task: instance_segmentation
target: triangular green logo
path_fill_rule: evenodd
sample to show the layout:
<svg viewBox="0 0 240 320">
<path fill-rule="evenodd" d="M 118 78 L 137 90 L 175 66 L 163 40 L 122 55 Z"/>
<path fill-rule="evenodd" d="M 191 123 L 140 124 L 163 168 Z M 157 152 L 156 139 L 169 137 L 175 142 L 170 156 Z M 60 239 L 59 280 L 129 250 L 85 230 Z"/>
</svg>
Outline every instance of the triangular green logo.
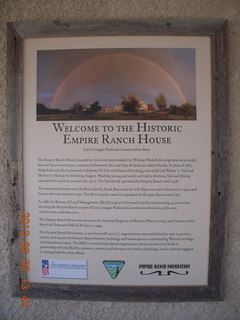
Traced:
<svg viewBox="0 0 240 320">
<path fill-rule="evenodd" d="M 118 275 L 122 269 L 125 264 L 125 261 L 116 261 L 104 260 L 103 263 L 105 267 L 112 279 L 116 279 Z"/>
</svg>

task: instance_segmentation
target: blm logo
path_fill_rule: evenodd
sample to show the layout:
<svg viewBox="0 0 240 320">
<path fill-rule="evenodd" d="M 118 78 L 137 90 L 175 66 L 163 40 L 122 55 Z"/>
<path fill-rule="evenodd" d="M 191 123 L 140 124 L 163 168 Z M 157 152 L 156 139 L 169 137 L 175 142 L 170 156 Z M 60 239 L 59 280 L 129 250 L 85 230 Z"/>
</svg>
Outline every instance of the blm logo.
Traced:
<svg viewBox="0 0 240 320">
<path fill-rule="evenodd" d="M 120 272 L 124 266 L 125 265 L 125 261 L 114 261 L 107 260 L 103 261 L 103 263 L 104 266 L 108 272 L 112 279 L 116 279 Z"/>
</svg>

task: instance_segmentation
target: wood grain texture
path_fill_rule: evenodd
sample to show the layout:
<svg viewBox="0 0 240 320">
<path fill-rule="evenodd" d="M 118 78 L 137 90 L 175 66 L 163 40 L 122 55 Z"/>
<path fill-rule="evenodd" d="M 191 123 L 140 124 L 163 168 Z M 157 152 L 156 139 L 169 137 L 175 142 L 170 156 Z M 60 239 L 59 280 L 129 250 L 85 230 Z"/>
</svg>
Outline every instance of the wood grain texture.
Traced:
<svg viewBox="0 0 240 320">
<path fill-rule="evenodd" d="M 223 299 L 222 276 L 221 269 L 224 233 L 224 222 L 227 194 L 228 174 L 226 168 L 228 163 L 227 150 L 227 143 L 228 139 L 227 132 L 228 119 L 227 114 L 228 105 L 227 84 L 227 23 L 223 20 L 185 20 L 133 19 L 131 20 L 88 20 L 74 21 L 30 22 L 8 23 L 8 30 L 8 153 L 9 191 L 12 203 L 12 209 L 10 221 L 11 248 L 12 280 L 13 293 L 17 296 L 21 295 L 19 288 L 21 275 L 18 270 L 19 258 L 19 240 L 17 236 L 19 227 L 19 213 L 23 208 L 22 159 L 23 155 L 22 146 L 22 67 L 23 56 L 22 49 L 23 40 L 27 38 L 48 37 L 91 36 L 120 35 L 172 35 L 207 36 L 211 37 L 212 67 L 212 114 L 213 118 L 212 147 L 212 193 L 210 243 L 209 280 L 209 286 L 174 287 L 112 286 L 91 286 L 48 284 L 40 284 L 32 283 L 29 292 L 31 297 L 48 298 L 114 301 L 195 301 L 218 300 Z"/>
<path fill-rule="evenodd" d="M 7 171 L 9 180 L 8 183 L 8 190 L 11 202 L 11 214 L 9 217 L 9 232 L 8 241 L 10 248 L 10 264 L 12 272 L 11 284 L 13 294 L 16 290 L 16 283 L 18 287 L 21 276 L 19 265 L 20 261 L 20 239 L 19 234 L 20 218 L 20 214 L 23 210 L 23 170 L 22 161 L 23 157 L 22 142 L 23 108 L 22 89 L 23 91 L 23 38 L 13 29 L 9 25 L 8 32 L 8 55 L 7 70 L 8 74 L 7 81 L 7 100 L 8 107 L 7 120 Z"/>
<path fill-rule="evenodd" d="M 207 36 L 212 35 L 217 31 L 224 20 L 205 20 L 197 19 L 193 20 L 167 19 L 144 19 L 114 20 L 110 19 L 100 20 L 87 20 L 77 20 L 73 21 L 69 20 L 55 20 L 51 22 L 47 21 L 35 22 L 25 22 L 9 23 L 21 37 L 26 38 L 69 36 L 94 36 L 117 35 L 192 35 Z"/>
<path fill-rule="evenodd" d="M 212 119 L 212 183 L 211 206 L 210 247 L 209 281 L 209 283 L 219 296 L 219 299 L 223 299 L 224 295 L 224 289 L 222 285 L 222 276 L 221 269 L 224 246 L 224 236 L 225 214 L 227 199 L 228 179 L 229 175 L 228 168 L 228 151 L 227 147 L 228 139 L 228 70 L 228 58 L 227 27 L 227 23 L 225 22 L 222 27 L 217 30 L 211 42 L 212 48 Z"/>
</svg>

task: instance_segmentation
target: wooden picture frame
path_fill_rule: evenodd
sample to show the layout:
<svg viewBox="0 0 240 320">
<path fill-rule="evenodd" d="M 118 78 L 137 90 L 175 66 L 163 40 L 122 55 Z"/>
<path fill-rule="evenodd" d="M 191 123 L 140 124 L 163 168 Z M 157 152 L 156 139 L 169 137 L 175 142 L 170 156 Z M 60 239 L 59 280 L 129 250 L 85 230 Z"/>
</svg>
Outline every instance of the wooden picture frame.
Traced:
<svg viewBox="0 0 240 320">
<path fill-rule="evenodd" d="M 22 219 L 21 213 L 24 212 L 23 189 L 23 91 L 23 44 L 25 39 L 47 37 L 65 37 L 118 36 L 122 35 L 133 36 L 185 36 L 210 37 L 211 47 L 212 123 L 212 143 L 211 204 L 208 285 L 204 286 L 136 286 L 82 285 L 31 283 L 28 292 L 30 298 L 86 300 L 119 301 L 162 301 L 166 302 L 175 301 L 199 301 L 222 300 L 224 296 L 222 263 L 223 257 L 224 235 L 224 225 L 227 197 L 228 170 L 227 157 L 228 94 L 227 89 L 227 22 L 223 20 L 200 20 L 150 19 L 107 20 L 92 20 L 40 22 L 35 21 L 29 22 L 14 22 L 8 23 L 8 42 L 7 115 L 7 147 L 8 189 L 10 201 L 9 224 L 9 232 L 10 262 L 12 273 L 11 281 L 12 295 L 20 297 L 26 293 L 21 286 L 27 278 L 26 271 L 20 271 L 24 257 L 20 250 L 22 241 L 20 235 Z"/>
</svg>

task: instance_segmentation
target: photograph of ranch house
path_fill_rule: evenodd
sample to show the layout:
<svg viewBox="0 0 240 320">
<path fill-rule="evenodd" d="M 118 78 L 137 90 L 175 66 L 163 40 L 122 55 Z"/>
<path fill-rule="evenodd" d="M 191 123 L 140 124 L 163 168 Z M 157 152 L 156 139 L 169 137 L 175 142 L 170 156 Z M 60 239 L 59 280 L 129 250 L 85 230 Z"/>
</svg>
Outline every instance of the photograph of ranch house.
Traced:
<svg viewBox="0 0 240 320">
<path fill-rule="evenodd" d="M 195 50 L 186 48 L 173 49 L 149 48 L 129 48 L 125 49 L 87 49 L 39 51 L 37 58 L 37 108 L 36 113 L 38 121 L 73 120 L 196 120 L 196 95 Z"/>
<path fill-rule="evenodd" d="M 115 106 L 111 107 L 102 107 L 102 109 L 98 112 L 101 113 L 127 113 L 127 111 L 124 111 L 124 107 L 122 106 Z M 138 108 L 137 111 L 138 114 L 147 113 L 155 112 L 154 111 L 154 106 L 150 104 L 146 104 L 142 101 L 141 100 Z"/>
</svg>

